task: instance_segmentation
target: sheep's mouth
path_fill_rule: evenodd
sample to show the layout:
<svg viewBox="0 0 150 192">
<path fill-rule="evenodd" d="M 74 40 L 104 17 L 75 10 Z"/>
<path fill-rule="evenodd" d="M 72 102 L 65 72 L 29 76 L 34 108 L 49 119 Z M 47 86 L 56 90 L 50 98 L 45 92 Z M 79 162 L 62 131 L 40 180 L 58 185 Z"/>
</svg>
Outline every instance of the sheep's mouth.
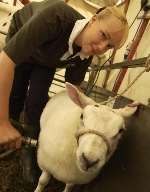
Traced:
<svg viewBox="0 0 150 192">
<path fill-rule="evenodd" d="M 97 171 L 96 166 L 95 164 L 94 166 L 90 167 L 86 166 L 82 166 L 82 168 L 80 165 L 80 169 L 82 172 L 86 172 L 86 173 L 90 172 L 94 172 L 96 169 Z"/>
<path fill-rule="evenodd" d="M 86 167 L 84 167 L 83 166 L 82 171 L 87 172 L 90 170 Z"/>
<path fill-rule="evenodd" d="M 111 155 L 112 150 L 111 145 L 109 140 L 104 134 L 99 131 L 91 129 L 88 129 L 82 128 L 78 130 L 76 134 L 76 139 L 78 144 L 79 142 L 80 135 L 81 136 L 87 134 L 93 134 L 97 135 L 104 140 L 105 143 L 107 147 L 107 155 L 108 157 L 110 153 Z"/>
<path fill-rule="evenodd" d="M 79 164 L 79 166 L 78 166 L 81 171 L 86 172 L 92 172 L 96 170 L 94 169 L 97 169 L 99 161 L 100 160 L 96 160 L 98 161 L 90 164 L 86 162 L 82 159 Z"/>
</svg>

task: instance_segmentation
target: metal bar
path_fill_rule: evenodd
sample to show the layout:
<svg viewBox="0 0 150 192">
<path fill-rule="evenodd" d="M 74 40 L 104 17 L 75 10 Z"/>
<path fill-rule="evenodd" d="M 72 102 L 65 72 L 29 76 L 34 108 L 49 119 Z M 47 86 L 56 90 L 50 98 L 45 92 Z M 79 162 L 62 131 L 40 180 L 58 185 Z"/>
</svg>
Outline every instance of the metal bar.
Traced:
<svg viewBox="0 0 150 192">
<path fill-rule="evenodd" d="M 57 73 L 54 74 L 61 77 L 65 77 L 64 76 Z"/>
<path fill-rule="evenodd" d="M 38 140 L 28 137 L 22 137 L 22 143 L 25 145 L 32 147 L 37 147 L 38 143 Z"/>
<path fill-rule="evenodd" d="M 17 0 L 14 0 L 13 3 L 14 6 L 16 6 Z"/>
<path fill-rule="evenodd" d="M 49 92 L 49 93 L 56 94 L 56 92 L 50 91 Z"/>
<path fill-rule="evenodd" d="M 126 0 L 125 5 L 124 12 L 127 13 L 129 7 L 130 1 L 131 0 Z"/>
<path fill-rule="evenodd" d="M 28 0 L 18 0 L 24 5 L 25 5 L 31 2 Z"/>
<path fill-rule="evenodd" d="M 133 57 L 140 42 L 146 28 L 148 24 L 149 20 L 150 19 L 147 19 L 143 18 L 143 20 L 141 24 L 140 28 L 131 46 L 131 48 L 128 55 L 127 60 L 130 60 L 128 61 L 132 60 Z M 126 69 L 122 69 L 119 73 L 117 79 L 117 81 L 116 81 L 112 90 L 113 91 L 117 93 L 124 78 L 127 71 L 127 67 Z"/>
<path fill-rule="evenodd" d="M 64 83 L 66 82 L 57 78 L 55 78 L 53 79 L 59 82 Z"/>
<path fill-rule="evenodd" d="M 103 69 L 105 69 L 111 67 L 111 69 L 114 69 L 127 68 L 125 69 L 130 68 L 141 67 L 145 67 L 145 64 L 147 57 L 143 57 L 145 58 L 136 59 L 131 61 L 127 61 L 116 63 L 110 66 L 104 66 Z"/>
<path fill-rule="evenodd" d="M 54 85 L 60 87 L 65 88 L 65 87 L 55 83 L 51 83 Z"/>
<path fill-rule="evenodd" d="M 109 68 L 106 73 L 106 74 L 103 85 L 101 86 L 104 88 L 106 88 L 107 84 L 111 71 Z M 130 1 L 131 0 L 125 0 L 125 2 L 124 13 L 127 14 L 128 9 Z M 117 51 L 115 50 L 113 50 L 112 57 L 111 58 L 110 65 L 112 65 L 114 61 L 115 56 Z"/>
<path fill-rule="evenodd" d="M 147 57 L 143 57 L 145 58 L 141 58 L 129 61 L 125 61 L 117 63 L 110 65 L 106 65 L 99 67 L 101 66 L 96 66 L 92 68 L 92 66 L 90 70 L 93 71 L 101 69 L 101 70 L 112 69 L 128 68 L 143 67 L 145 67 L 145 63 L 147 59 Z"/>
</svg>

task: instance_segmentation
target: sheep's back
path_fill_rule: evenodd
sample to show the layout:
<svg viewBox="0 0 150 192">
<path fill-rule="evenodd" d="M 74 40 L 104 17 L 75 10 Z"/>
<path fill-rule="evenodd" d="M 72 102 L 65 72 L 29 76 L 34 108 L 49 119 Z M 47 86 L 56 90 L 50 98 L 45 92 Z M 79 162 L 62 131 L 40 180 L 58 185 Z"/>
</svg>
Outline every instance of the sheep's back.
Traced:
<svg viewBox="0 0 150 192">
<path fill-rule="evenodd" d="M 75 133 L 78 127 L 80 119 L 81 109 L 71 101 L 71 99 L 67 96 L 66 92 L 61 92 L 63 93 L 58 94 L 51 99 L 47 104 L 42 114 L 41 119 L 41 130 L 39 139 L 38 160 L 40 167 L 47 170 L 57 179 L 64 182 L 79 183 L 84 183 L 91 179 L 91 175 L 88 175 L 84 173 L 80 172 L 76 165 L 76 156 L 77 142 L 75 138 Z"/>
</svg>

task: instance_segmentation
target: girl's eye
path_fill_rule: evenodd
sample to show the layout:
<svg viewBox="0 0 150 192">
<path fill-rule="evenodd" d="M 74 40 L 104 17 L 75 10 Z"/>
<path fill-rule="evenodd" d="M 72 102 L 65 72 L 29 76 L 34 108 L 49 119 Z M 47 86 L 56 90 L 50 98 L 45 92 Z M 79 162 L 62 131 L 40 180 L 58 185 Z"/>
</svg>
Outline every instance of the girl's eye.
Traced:
<svg viewBox="0 0 150 192">
<path fill-rule="evenodd" d="M 121 134 L 125 131 L 123 128 L 121 128 L 118 133 Z"/>
<path fill-rule="evenodd" d="M 101 32 L 101 33 L 104 38 L 107 38 L 104 32 Z"/>
<path fill-rule="evenodd" d="M 109 44 L 107 45 L 108 49 L 112 49 L 113 47 L 113 46 Z"/>
</svg>

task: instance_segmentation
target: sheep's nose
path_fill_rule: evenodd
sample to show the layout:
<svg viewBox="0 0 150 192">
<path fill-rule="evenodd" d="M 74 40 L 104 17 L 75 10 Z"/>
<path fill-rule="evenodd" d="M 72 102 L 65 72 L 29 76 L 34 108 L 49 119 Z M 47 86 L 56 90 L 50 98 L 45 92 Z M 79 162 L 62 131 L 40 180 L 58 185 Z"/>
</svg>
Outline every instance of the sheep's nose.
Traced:
<svg viewBox="0 0 150 192">
<path fill-rule="evenodd" d="M 86 167 L 87 170 L 93 166 L 98 163 L 99 159 L 95 160 L 89 160 L 87 156 L 86 158 L 86 156 L 83 152 L 82 154 L 82 157 L 85 163 Z"/>
</svg>

